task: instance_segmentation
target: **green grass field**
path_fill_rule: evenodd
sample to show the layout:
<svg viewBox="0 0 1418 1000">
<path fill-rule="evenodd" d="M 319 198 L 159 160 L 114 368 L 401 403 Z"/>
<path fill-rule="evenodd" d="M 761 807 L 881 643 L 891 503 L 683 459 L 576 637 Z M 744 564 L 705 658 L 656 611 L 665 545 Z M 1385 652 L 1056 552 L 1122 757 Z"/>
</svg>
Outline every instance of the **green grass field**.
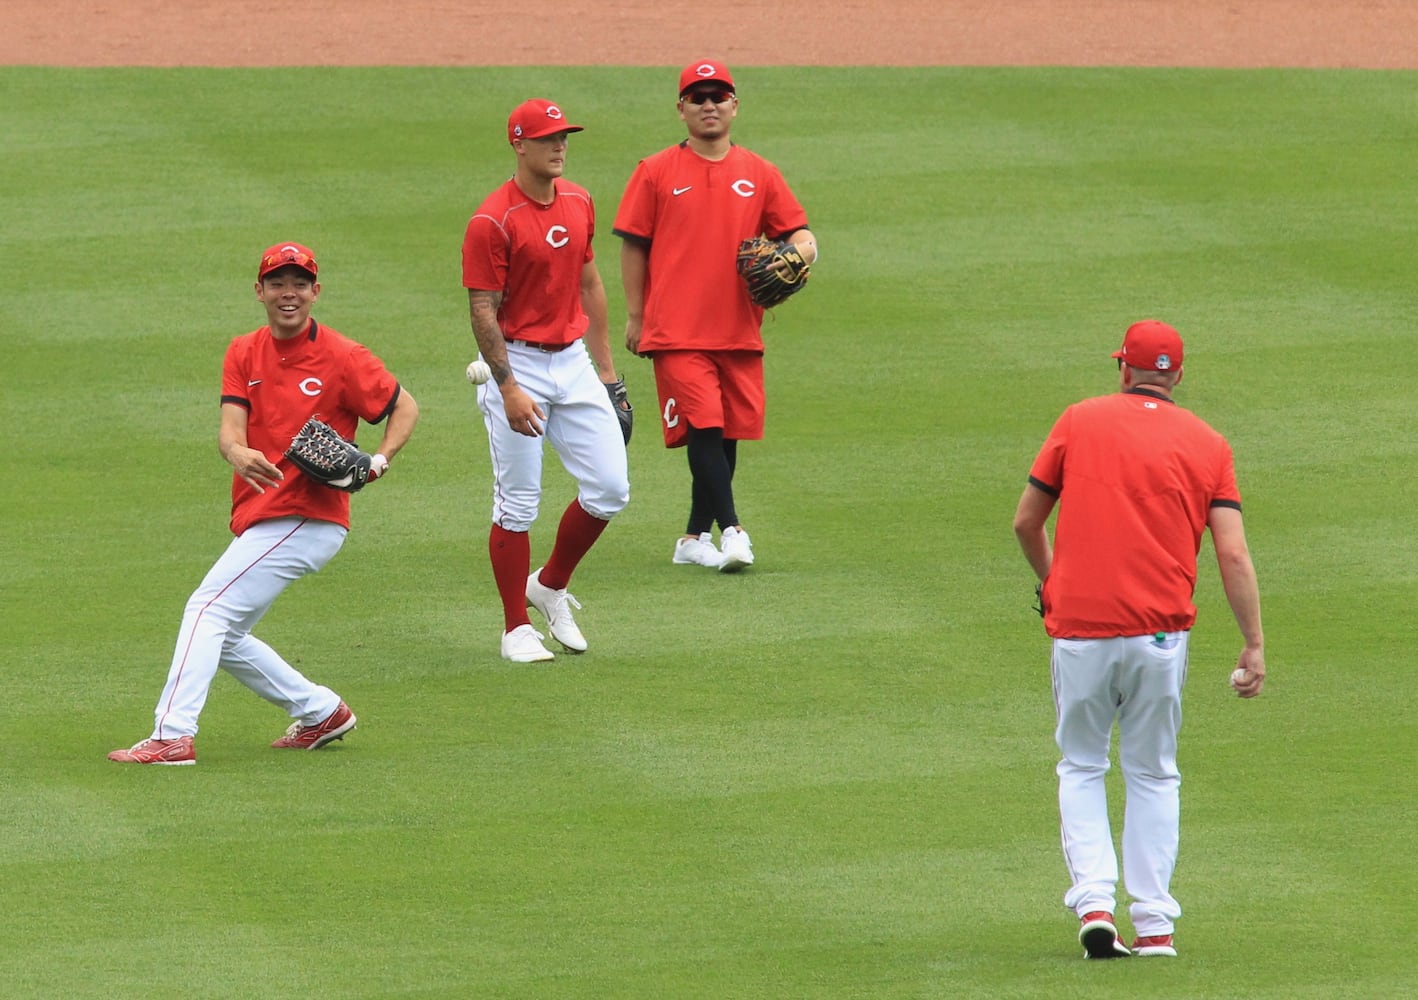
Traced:
<svg viewBox="0 0 1418 1000">
<path fill-rule="evenodd" d="M 474 354 L 458 263 L 463 224 L 482 196 L 512 172 L 504 115 L 528 95 L 557 98 L 588 130 L 573 139 L 569 175 L 597 194 L 614 339 L 625 321 L 611 218 L 635 160 L 681 138 L 670 69 L 83 71 L 0 68 L 0 342 L 4 349 L 3 622 L 0 998 L 666 998 L 1386 998 L 1416 995 L 1413 836 L 1414 569 L 1412 388 L 1415 75 L 1407 72 L 741 69 L 737 140 L 777 161 L 807 207 L 824 252 L 811 286 L 768 321 L 769 436 L 741 450 L 738 496 L 760 563 L 735 578 L 669 565 L 688 502 L 684 455 L 658 446 L 649 364 L 617 351 L 641 421 L 631 449 L 633 498 L 573 581 L 591 653 L 515 668 L 497 657 L 501 619 L 485 558 L 491 473 L 464 365 Z M 1266 615 L 1270 680 L 1263 698 L 1242 704 L 1225 687 L 1239 643 L 1206 547 L 1185 728 L 1178 961 L 1084 963 L 1062 900 L 1046 643 L 1009 522 L 1034 451 L 1064 405 L 1117 386 L 1111 353 L 1129 322 L 1149 315 L 1178 325 L 1189 349 L 1179 400 L 1229 436 L 1235 449 Z M 422 403 L 423 421 L 391 477 L 355 499 L 355 530 L 330 568 L 290 589 L 257 631 L 360 714 L 351 738 L 315 755 L 270 751 L 288 719 L 221 675 L 206 707 L 195 769 L 119 767 L 103 755 L 147 735 L 185 598 L 226 544 L 228 470 L 215 451 L 220 360 L 228 339 L 264 321 L 251 291 L 258 251 L 277 239 L 301 239 L 320 253 L 324 290 L 316 317 L 370 344 Z M 554 468 L 533 551 L 544 555 L 571 483 Z"/>
</svg>

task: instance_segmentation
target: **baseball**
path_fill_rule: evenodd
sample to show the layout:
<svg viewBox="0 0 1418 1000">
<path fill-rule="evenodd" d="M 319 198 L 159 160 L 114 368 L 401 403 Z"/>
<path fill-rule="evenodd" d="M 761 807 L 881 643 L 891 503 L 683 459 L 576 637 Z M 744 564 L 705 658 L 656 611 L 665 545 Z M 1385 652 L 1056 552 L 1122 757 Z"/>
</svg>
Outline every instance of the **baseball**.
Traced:
<svg viewBox="0 0 1418 1000">
<path fill-rule="evenodd" d="M 1233 688 L 1237 688 L 1242 684 L 1246 682 L 1248 677 L 1248 671 L 1243 668 L 1238 668 L 1231 673 L 1230 684 Z"/>
<path fill-rule="evenodd" d="M 470 363 L 465 371 L 469 382 L 475 385 L 480 385 L 488 381 L 491 376 L 491 371 L 489 365 L 479 358 Z"/>
</svg>

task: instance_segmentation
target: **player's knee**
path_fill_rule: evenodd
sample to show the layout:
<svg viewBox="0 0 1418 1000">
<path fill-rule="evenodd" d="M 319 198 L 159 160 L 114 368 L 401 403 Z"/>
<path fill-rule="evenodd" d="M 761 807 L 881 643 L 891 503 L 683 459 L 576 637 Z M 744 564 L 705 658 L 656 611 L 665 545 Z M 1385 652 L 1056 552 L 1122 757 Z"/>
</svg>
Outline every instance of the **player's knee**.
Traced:
<svg viewBox="0 0 1418 1000">
<path fill-rule="evenodd" d="M 539 502 L 535 499 L 520 498 L 515 496 L 506 496 L 501 499 L 494 509 L 493 522 L 508 531 L 517 532 L 528 532 L 539 516 Z"/>
<path fill-rule="evenodd" d="M 592 493 L 584 492 L 578 497 L 579 503 L 588 514 L 603 520 L 610 520 L 627 506 L 629 499 L 629 483 L 622 483 L 619 487 Z"/>
</svg>

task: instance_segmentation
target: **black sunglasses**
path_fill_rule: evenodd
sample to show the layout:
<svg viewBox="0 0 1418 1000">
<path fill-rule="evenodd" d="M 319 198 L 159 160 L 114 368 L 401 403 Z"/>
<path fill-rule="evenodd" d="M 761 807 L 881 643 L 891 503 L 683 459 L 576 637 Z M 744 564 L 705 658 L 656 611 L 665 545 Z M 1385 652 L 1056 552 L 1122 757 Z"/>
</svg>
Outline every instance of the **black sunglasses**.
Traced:
<svg viewBox="0 0 1418 1000">
<path fill-rule="evenodd" d="M 705 90 L 693 91 L 682 95 L 681 100 L 692 105 L 700 105 L 706 103 L 712 103 L 716 104 L 726 102 L 735 96 L 733 91 L 729 90 L 715 89 L 717 90 Z"/>
</svg>

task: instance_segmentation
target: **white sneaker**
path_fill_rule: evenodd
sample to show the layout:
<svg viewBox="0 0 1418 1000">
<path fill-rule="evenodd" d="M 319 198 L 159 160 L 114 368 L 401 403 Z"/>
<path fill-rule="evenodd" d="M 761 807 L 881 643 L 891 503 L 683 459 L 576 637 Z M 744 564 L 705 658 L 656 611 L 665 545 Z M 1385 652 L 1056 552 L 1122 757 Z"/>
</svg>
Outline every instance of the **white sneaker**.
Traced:
<svg viewBox="0 0 1418 1000">
<path fill-rule="evenodd" d="M 724 529 L 721 540 L 721 560 L 718 567 L 721 572 L 735 572 L 753 564 L 754 558 L 748 534 L 741 528 L 729 527 Z"/>
<path fill-rule="evenodd" d="M 584 652 L 588 647 L 587 641 L 574 620 L 569 605 L 578 609 L 582 606 L 566 589 L 554 590 L 541 584 L 539 578 L 540 568 L 528 576 L 525 594 L 528 605 L 534 608 L 546 618 L 550 634 L 568 651 L 574 653 Z"/>
<path fill-rule="evenodd" d="M 708 532 L 704 532 L 697 538 L 682 537 L 676 541 L 672 562 L 676 564 L 698 565 L 713 568 L 718 568 L 722 559 L 722 554 L 712 543 L 712 535 Z"/>
<path fill-rule="evenodd" d="M 555 655 L 542 644 L 543 636 L 530 625 L 526 624 L 504 633 L 501 640 L 501 654 L 503 658 L 514 662 L 527 663 L 553 660 Z"/>
</svg>

